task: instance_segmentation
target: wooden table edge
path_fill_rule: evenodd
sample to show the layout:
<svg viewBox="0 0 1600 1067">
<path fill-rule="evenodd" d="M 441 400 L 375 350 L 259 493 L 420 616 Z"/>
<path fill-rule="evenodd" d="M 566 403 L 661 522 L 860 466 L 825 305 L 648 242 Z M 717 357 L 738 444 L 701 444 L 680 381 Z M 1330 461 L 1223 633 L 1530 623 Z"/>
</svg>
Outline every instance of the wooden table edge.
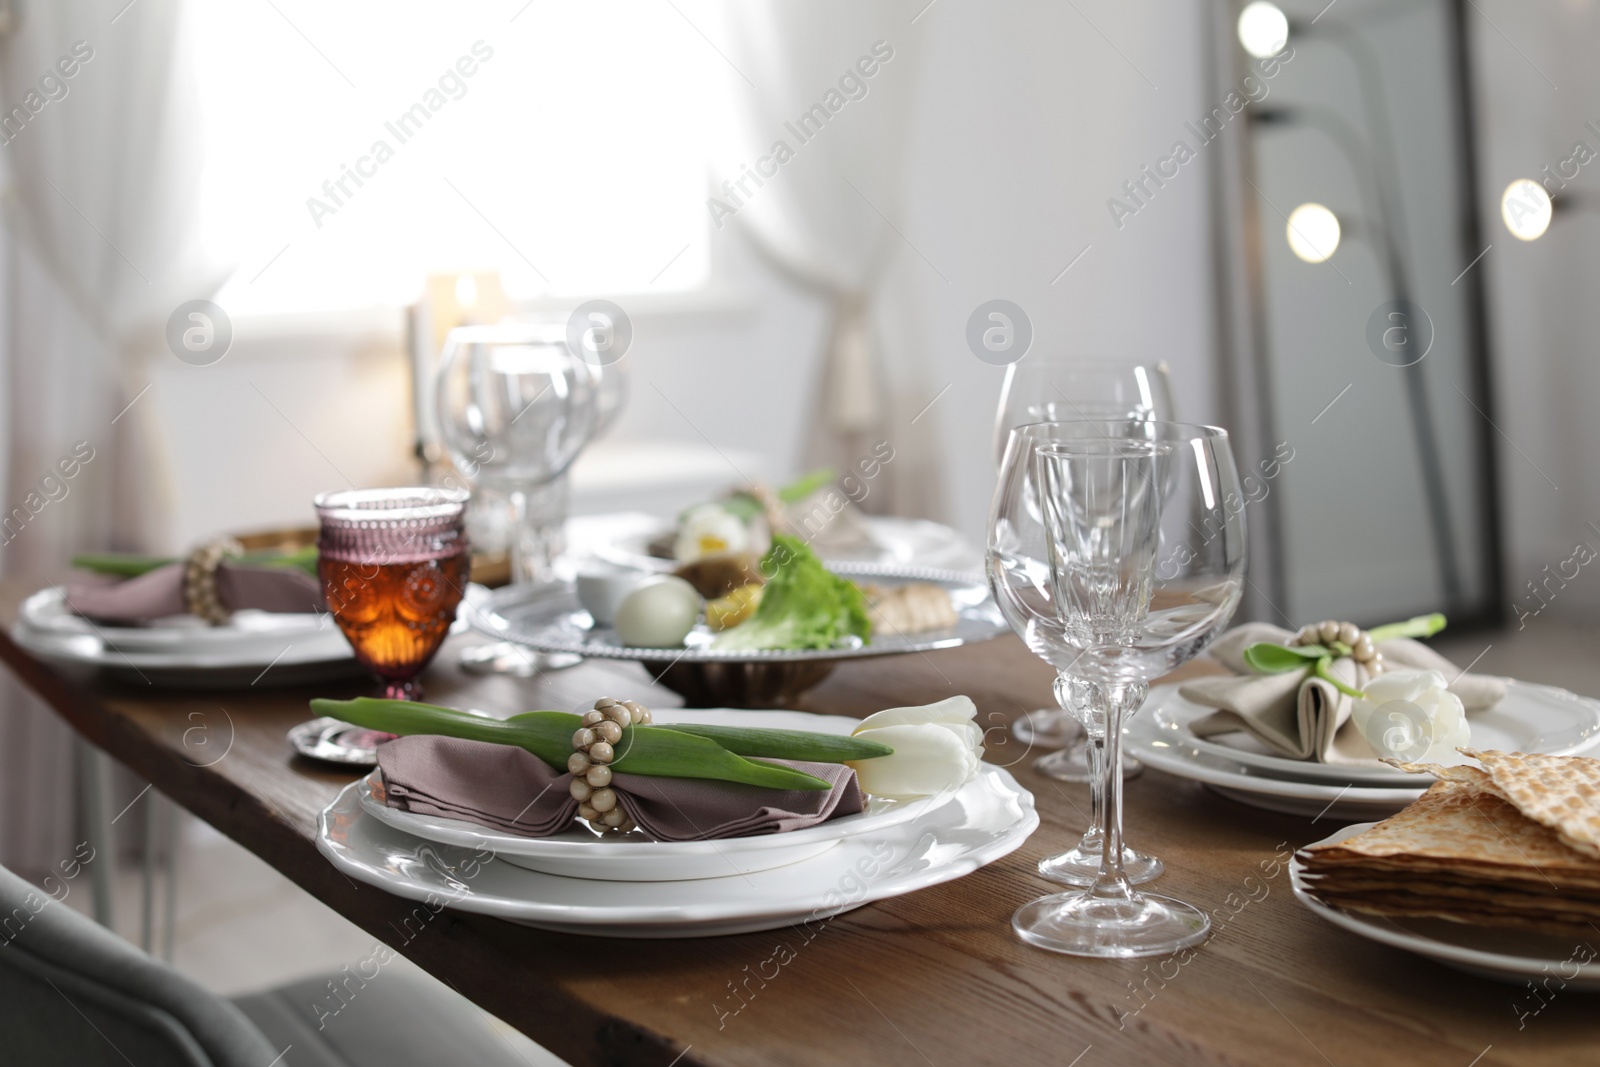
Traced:
<svg viewBox="0 0 1600 1067">
<path fill-rule="evenodd" d="M 405 939 L 390 921 L 367 917 L 368 909 L 340 905 L 363 890 L 389 898 L 396 905 L 397 917 L 409 914 L 417 905 L 372 886 L 360 887 L 326 862 L 308 864 L 284 858 L 289 852 L 317 847 L 271 809 L 235 783 L 184 760 L 106 707 L 94 705 L 94 698 L 17 645 L 8 633 L 0 630 L 0 657 L 18 678 L 83 737 L 156 786 L 157 790 L 273 867 L 323 904 L 499 1018 L 527 1017 L 530 993 L 546 999 L 538 1013 L 554 1023 L 548 1031 L 517 1028 L 549 1051 L 572 1063 L 675 1064 L 713 1066 L 713 1062 L 692 1055 L 692 1048 L 600 1008 L 555 982 L 536 990 L 505 990 L 488 981 L 483 988 L 461 989 L 430 964 L 437 946 L 466 936 L 479 941 L 479 924 L 511 925 L 500 919 L 445 911 L 435 920 L 443 937 Z M 248 824 L 242 814 L 248 808 L 257 814 Z M 582 1041 L 582 1034 L 592 1034 L 593 1042 Z"/>
</svg>

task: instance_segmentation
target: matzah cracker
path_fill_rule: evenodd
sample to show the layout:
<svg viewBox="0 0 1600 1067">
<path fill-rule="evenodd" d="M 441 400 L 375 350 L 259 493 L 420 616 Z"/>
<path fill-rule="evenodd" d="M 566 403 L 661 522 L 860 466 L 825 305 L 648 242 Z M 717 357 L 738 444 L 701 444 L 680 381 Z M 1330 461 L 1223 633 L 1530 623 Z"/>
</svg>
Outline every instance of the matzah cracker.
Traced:
<svg viewBox="0 0 1600 1067">
<path fill-rule="evenodd" d="M 1425 763 L 1407 763 L 1394 758 L 1383 758 L 1381 762 L 1410 773 L 1425 773 L 1443 781 L 1449 781 L 1499 795 L 1504 799 L 1509 799 L 1500 791 L 1487 771 L 1468 765 L 1459 765 L 1447 766 Z"/>
<path fill-rule="evenodd" d="M 1499 909 L 1476 910 L 1449 906 L 1440 907 L 1383 901 L 1363 900 L 1331 900 L 1327 903 L 1344 910 L 1389 917 L 1442 919 L 1471 926 L 1519 929 L 1561 936 L 1571 935 L 1592 936 L 1594 926 L 1587 922 L 1568 922 L 1537 916 L 1526 916 Z"/>
<path fill-rule="evenodd" d="M 1524 900 L 1532 906 L 1558 906 L 1562 903 L 1571 903 L 1578 907 L 1600 906 L 1600 889 L 1578 889 L 1531 881 L 1515 882 L 1484 878 L 1456 877 L 1438 871 L 1397 880 L 1391 871 L 1336 871 L 1307 878 L 1307 883 L 1319 893 L 1356 893 L 1397 891 L 1414 894 L 1479 899 L 1486 893 L 1503 894 L 1508 899 Z"/>
<path fill-rule="evenodd" d="M 1343 842 L 1311 846 L 1299 854 L 1307 889 L 1320 900 L 1346 910 L 1396 917 L 1433 917 L 1477 926 L 1496 926 L 1563 934 L 1600 925 L 1600 860 L 1570 847 L 1556 830 L 1528 818 L 1488 773 L 1473 767 L 1436 768 L 1446 775 L 1404 811 Z"/>
<path fill-rule="evenodd" d="M 1516 807 L 1494 795 L 1451 781 L 1436 782 L 1422 797 L 1401 812 L 1354 837 L 1334 844 L 1315 845 L 1305 851 L 1308 866 L 1314 868 L 1318 853 L 1379 858 L 1416 857 L 1472 866 L 1482 865 L 1532 872 L 1570 872 L 1584 876 L 1600 876 L 1600 860 L 1572 850 L 1551 830 L 1529 820 Z"/>
<path fill-rule="evenodd" d="M 1463 753 L 1479 760 L 1501 792 L 1527 817 L 1556 831 L 1564 843 L 1585 854 L 1600 859 L 1600 759 L 1578 756 L 1558 756 L 1461 749 Z"/>
</svg>

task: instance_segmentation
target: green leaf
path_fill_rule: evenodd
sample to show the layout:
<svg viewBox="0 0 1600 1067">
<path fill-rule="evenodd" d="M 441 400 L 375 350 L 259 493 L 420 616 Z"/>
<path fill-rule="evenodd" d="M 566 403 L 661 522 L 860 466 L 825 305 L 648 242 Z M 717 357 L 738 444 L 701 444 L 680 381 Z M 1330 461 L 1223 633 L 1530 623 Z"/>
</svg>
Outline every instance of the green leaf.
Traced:
<svg viewBox="0 0 1600 1067">
<path fill-rule="evenodd" d="M 1368 634 L 1374 644 L 1382 641 L 1400 638 L 1428 638 L 1440 632 L 1447 624 L 1445 616 L 1439 612 L 1430 614 L 1417 616 L 1403 622 L 1392 623 L 1370 629 Z"/>
<path fill-rule="evenodd" d="M 582 724 L 580 715 L 545 710 L 523 713 L 506 721 L 416 702 L 361 698 L 346 701 L 319 699 L 311 700 L 312 711 L 368 728 L 402 735 L 431 734 L 513 745 L 524 748 L 557 769 L 564 769 L 572 753 L 571 736 Z M 795 769 L 740 757 L 710 739 L 655 726 L 628 726 L 615 747 L 618 755 L 612 767 L 619 772 L 653 776 L 712 779 L 785 790 L 825 790 L 831 787 L 827 781 Z"/>
<path fill-rule="evenodd" d="M 1243 653 L 1243 660 L 1257 673 L 1272 674 L 1302 669 L 1311 666 L 1310 662 L 1328 654 L 1328 650 L 1319 645 L 1305 646 L 1287 646 L 1264 642 L 1249 646 Z"/>
<path fill-rule="evenodd" d="M 1346 695 L 1356 698 L 1362 698 L 1366 694 L 1362 691 L 1351 687 L 1331 672 L 1331 665 L 1334 658 L 1330 655 L 1325 655 L 1317 660 L 1315 667 L 1315 674 Z"/>
<path fill-rule="evenodd" d="M 124 553 L 85 553 L 74 556 L 71 561 L 73 567 L 99 573 L 128 578 L 137 577 L 180 560 L 166 557 L 155 557 Z M 245 553 L 237 558 L 238 563 L 262 566 L 281 566 L 301 569 L 314 578 L 318 577 L 318 551 L 314 543 L 289 552 L 276 549 Z"/>
<path fill-rule="evenodd" d="M 805 474 L 795 481 L 779 489 L 776 495 L 783 504 L 795 504 L 805 499 L 834 480 L 835 472 L 830 468 L 822 468 Z"/>
<path fill-rule="evenodd" d="M 695 735 L 714 741 L 729 751 L 744 757 L 761 757 L 812 762 L 843 763 L 892 755 L 894 749 L 882 743 L 864 738 L 814 732 L 754 727 L 736 727 L 679 723 L 664 724 L 675 732 Z"/>
<path fill-rule="evenodd" d="M 716 636 L 712 647 L 721 650 L 788 649 L 825 649 L 833 647 L 842 637 L 854 634 L 866 642 L 871 639 L 871 628 L 862 591 L 850 581 L 827 570 L 805 543 L 788 535 L 774 533 L 771 548 L 761 564 L 762 573 L 769 576 L 756 614 L 749 620 Z"/>
<path fill-rule="evenodd" d="M 73 556 L 71 562 L 72 567 L 98 573 L 126 577 L 136 577 L 177 561 L 166 557 L 153 557 L 124 553 L 86 553 Z"/>
<path fill-rule="evenodd" d="M 244 554 L 239 558 L 239 563 L 263 566 L 276 566 L 301 569 L 314 578 L 319 578 L 317 545 L 311 544 L 289 552 L 274 550 Z"/>
</svg>

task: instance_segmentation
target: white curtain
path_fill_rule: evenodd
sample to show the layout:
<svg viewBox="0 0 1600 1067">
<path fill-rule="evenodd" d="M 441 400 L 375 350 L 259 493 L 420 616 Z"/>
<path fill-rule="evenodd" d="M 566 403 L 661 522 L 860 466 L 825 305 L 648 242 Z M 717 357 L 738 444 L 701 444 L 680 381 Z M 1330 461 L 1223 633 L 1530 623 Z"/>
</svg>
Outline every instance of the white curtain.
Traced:
<svg viewBox="0 0 1600 1067">
<path fill-rule="evenodd" d="M 0 336 L 0 519 L 13 518 L 0 540 L 0 575 L 33 587 L 61 577 L 73 552 L 91 548 L 138 547 L 162 513 L 161 453 L 140 395 L 146 386 L 131 353 L 158 349 L 168 314 L 183 301 L 210 296 L 222 276 L 206 270 L 195 224 L 199 178 L 195 88 L 185 62 L 182 0 L 141 0 L 127 6 L 82 0 L 17 5 L 11 28 L 0 39 L 0 84 L 5 242 L 5 324 Z M 7 676 L 0 684 L 0 864 L 37 872 L 67 853 L 73 813 L 68 735 L 63 725 Z"/>
<path fill-rule="evenodd" d="M 832 303 L 832 321 L 816 393 L 806 460 L 844 472 L 871 454 L 875 442 L 886 439 L 896 452 L 864 504 L 869 510 L 929 516 L 939 509 L 933 418 L 916 419 L 930 395 L 914 351 L 885 349 L 883 338 L 908 334 L 884 325 L 895 312 L 882 306 L 886 276 L 901 256 L 916 255 L 902 234 L 906 147 L 919 71 L 905 5 L 877 0 L 839 0 L 802 4 L 771 0 L 726 0 L 722 8 L 734 121 L 730 136 L 717 149 L 713 214 L 720 228 L 738 224 L 770 263 L 791 281 Z"/>
</svg>

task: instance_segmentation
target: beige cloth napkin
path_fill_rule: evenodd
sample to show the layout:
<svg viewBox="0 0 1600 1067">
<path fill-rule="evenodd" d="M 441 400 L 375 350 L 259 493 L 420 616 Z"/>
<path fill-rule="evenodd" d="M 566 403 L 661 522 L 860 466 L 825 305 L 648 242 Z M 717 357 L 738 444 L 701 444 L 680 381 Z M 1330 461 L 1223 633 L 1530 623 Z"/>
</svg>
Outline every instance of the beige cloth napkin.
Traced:
<svg viewBox="0 0 1600 1067">
<path fill-rule="evenodd" d="M 570 796 L 571 774 L 555 770 L 535 755 L 513 746 L 432 735 L 412 735 L 389 741 L 378 748 L 378 762 L 383 778 L 386 805 L 402 810 L 471 822 L 518 836 L 541 837 L 561 832 L 573 824 L 579 803 Z M 646 835 L 663 841 L 690 841 L 761 835 L 801 829 L 863 810 L 863 798 L 854 769 L 838 764 L 772 760 L 831 782 L 833 789 L 810 791 L 780 790 L 721 781 L 614 774 L 612 784 L 623 807 Z"/>
<path fill-rule="evenodd" d="M 1242 660 L 1245 649 L 1261 642 L 1284 644 L 1296 633 L 1265 623 L 1246 623 L 1227 632 L 1212 645 L 1208 653 L 1236 676 L 1201 679 L 1181 685 L 1179 692 L 1186 700 L 1219 710 L 1188 725 L 1198 738 L 1243 731 L 1253 734 L 1275 752 L 1289 758 L 1327 763 L 1380 766 L 1374 752 L 1350 721 L 1354 700 L 1326 681 L 1302 670 L 1268 675 L 1254 673 Z M 1492 708 L 1505 696 L 1505 678 L 1467 674 L 1427 646 L 1411 639 L 1394 639 L 1377 645 L 1389 669 L 1439 670 L 1468 713 Z M 1353 688 L 1363 689 L 1370 676 L 1349 657 L 1334 661 L 1332 671 Z"/>
</svg>

